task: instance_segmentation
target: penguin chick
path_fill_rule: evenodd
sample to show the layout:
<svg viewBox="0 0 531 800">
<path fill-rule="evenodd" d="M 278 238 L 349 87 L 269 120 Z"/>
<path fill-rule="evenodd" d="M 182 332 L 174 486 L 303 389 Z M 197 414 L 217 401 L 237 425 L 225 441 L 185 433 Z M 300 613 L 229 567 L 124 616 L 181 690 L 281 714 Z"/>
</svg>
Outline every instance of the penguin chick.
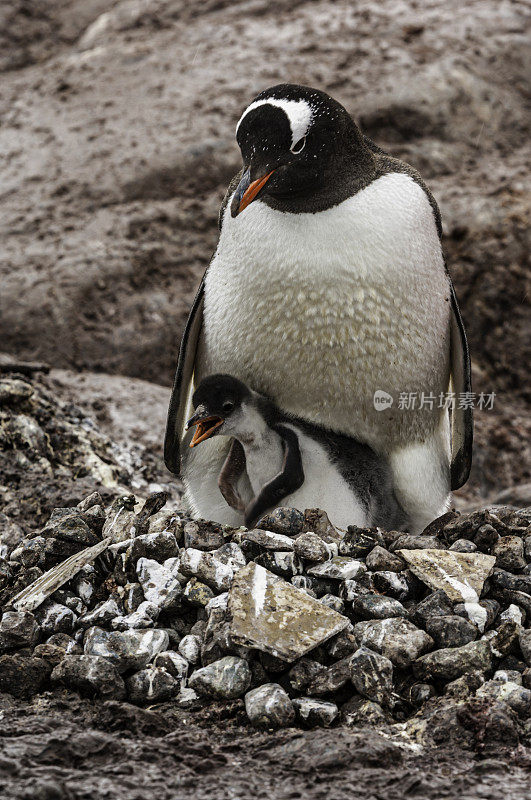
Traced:
<svg viewBox="0 0 531 800">
<path fill-rule="evenodd" d="M 378 525 L 389 528 L 403 527 L 406 520 L 394 496 L 390 467 L 371 448 L 353 439 L 281 412 L 271 400 L 253 391 L 233 376 L 217 374 L 204 378 L 193 395 L 194 415 L 188 420 L 187 428 L 196 427 L 189 447 L 193 447 L 214 436 L 230 436 L 233 441 L 218 478 L 218 486 L 228 505 L 242 513 L 247 526 L 252 525 L 267 511 L 277 506 L 283 501 L 288 505 L 302 509 L 317 506 L 324 509 L 337 527 Z M 253 492 L 253 498 L 245 504 L 236 486 L 245 469 Z"/>
</svg>

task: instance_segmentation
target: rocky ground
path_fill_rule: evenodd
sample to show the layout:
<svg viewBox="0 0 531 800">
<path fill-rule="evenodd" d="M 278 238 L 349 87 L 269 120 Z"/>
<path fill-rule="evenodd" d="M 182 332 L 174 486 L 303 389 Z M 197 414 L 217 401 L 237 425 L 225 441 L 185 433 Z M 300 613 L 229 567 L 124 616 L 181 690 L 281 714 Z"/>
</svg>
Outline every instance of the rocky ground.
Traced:
<svg viewBox="0 0 531 800">
<path fill-rule="evenodd" d="M 51 389 L 56 382 L 38 366 L 22 363 L 0 376 L 1 513 L 0 524 L 0 766 L 5 797 L 124 798 L 207 796 L 357 797 L 370 790 L 375 797 L 489 797 L 502 792 L 517 799 L 527 797 L 531 710 L 531 508 L 499 505 L 471 513 L 450 512 L 418 536 L 353 527 L 338 532 L 320 510 L 277 509 L 250 531 L 192 519 L 179 508 L 177 485 L 157 483 L 157 469 L 146 456 L 149 441 L 133 449 L 112 440 L 84 410 L 57 398 Z M 102 421 L 112 425 L 113 404 Z"/>
<path fill-rule="evenodd" d="M 7 798 L 160 798 L 329 797 L 528 797 L 529 760 L 529 518 L 522 509 L 531 504 L 529 457 L 526 190 L 529 163 L 526 4 L 522 2 L 342 2 L 295 0 L 185 3 L 180 0 L 5 0 L 0 10 L 0 232 L 0 547 L 0 659 L 0 778 Z M 449 518 L 417 542 L 358 531 L 341 541 L 314 516 L 292 517 L 292 530 L 270 519 L 269 536 L 191 524 L 179 509 L 180 485 L 167 474 L 160 458 L 164 421 L 180 332 L 198 280 L 216 244 L 216 212 L 226 184 L 239 165 L 233 134 L 241 110 L 260 89 L 285 80 L 315 85 L 335 95 L 379 144 L 419 168 L 440 203 L 444 226 L 444 245 L 470 339 L 475 391 L 496 392 L 494 410 L 477 413 L 472 479 L 455 499 L 462 517 Z M 343 631 L 287 662 L 231 627 L 240 573 L 253 563 L 267 571 L 267 579 L 315 609 L 347 620 Z M 15 610 L 12 596 L 64 559 L 130 529 L 136 527 L 133 543 L 116 541 L 34 610 Z M 470 607 L 435 585 L 430 562 L 411 563 L 407 554 L 441 549 L 449 571 L 483 563 Z M 260 730 L 265 708 L 270 697 L 288 727 Z M 237 696 L 218 698 L 212 680 L 239 677 Z M 219 562 L 234 573 L 225 588 L 203 566 Z M 136 648 L 143 653 L 139 663 L 115 661 Z M 351 574 L 318 575 L 335 567 Z M 513 506 L 487 513 L 489 503 Z M 142 504 L 155 493 L 140 519 Z"/>
</svg>

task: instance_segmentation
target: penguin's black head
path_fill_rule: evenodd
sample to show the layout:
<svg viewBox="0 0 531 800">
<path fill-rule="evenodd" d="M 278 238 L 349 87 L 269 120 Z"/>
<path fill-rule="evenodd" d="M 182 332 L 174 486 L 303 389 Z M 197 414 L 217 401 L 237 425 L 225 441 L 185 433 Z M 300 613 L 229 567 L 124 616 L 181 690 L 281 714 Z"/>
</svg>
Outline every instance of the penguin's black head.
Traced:
<svg viewBox="0 0 531 800">
<path fill-rule="evenodd" d="M 241 212 L 258 196 L 271 207 L 287 211 L 318 211 L 336 204 L 350 195 L 356 182 L 374 173 L 374 158 L 360 131 L 344 107 L 325 93 L 312 88 L 290 84 L 281 84 L 261 92 L 245 110 L 237 125 L 236 137 L 242 153 L 244 172 L 231 204 L 232 217 Z"/>
<path fill-rule="evenodd" d="M 230 375 L 216 374 L 203 379 L 194 393 L 192 400 L 195 411 L 193 415 L 187 422 L 187 429 L 196 426 L 193 438 L 190 445 L 192 447 L 217 433 L 225 421 L 241 408 L 242 402 L 251 397 L 251 393 L 247 386 L 239 380 Z"/>
</svg>

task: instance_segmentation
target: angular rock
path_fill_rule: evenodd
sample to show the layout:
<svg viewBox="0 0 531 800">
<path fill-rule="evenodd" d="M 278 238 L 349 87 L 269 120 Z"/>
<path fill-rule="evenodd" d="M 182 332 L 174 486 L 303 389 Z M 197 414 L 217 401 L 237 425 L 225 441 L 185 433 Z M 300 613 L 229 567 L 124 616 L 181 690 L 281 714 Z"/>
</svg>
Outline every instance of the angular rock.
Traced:
<svg viewBox="0 0 531 800">
<path fill-rule="evenodd" d="M 408 620 L 397 618 L 392 619 L 362 622 L 357 623 L 354 627 L 355 635 L 360 643 L 390 659 L 396 666 L 405 668 L 414 662 L 423 653 L 432 648 L 434 643 L 431 637 Z"/>
<path fill-rule="evenodd" d="M 125 685 L 114 666 L 104 657 L 92 655 L 66 655 L 62 661 L 55 667 L 51 675 L 51 683 L 59 684 L 71 689 L 77 690 L 80 694 L 91 697 L 96 695 L 106 699 L 122 699 L 125 695 Z"/>
<path fill-rule="evenodd" d="M 0 624 L 0 655 L 8 652 L 25 647 L 33 647 L 37 642 L 39 635 L 39 628 L 36 620 L 32 613 L 27 612 L 7 611 L 2 616 Z"/>
<path fill-rule="evenodd" d="M 390 552 L 380 545 L 376 545 L 366 557 L 366 565 L 370 571 L 380 571 L 400 572 L 406 568 L 406 563 L 402 558 L 395 554 Z"/>
<path fill-rule="evenodd" d="M 424 535 L 402 534 L 394 540 L 391 546 L 391 550 L 394 552 L 400 552 L 400 550 L 408 550 L 427 549 L 434 550 L 443 549 L 443 545 L 436 536 Z"/>
<path fill-rule="evenodd" d="M 332 594 L 326 594 L 319 598 L 319 602 L 336 611 L 341 614 L 344 614 L 345 610 L 345 605 L 344 601 L 340 598 Z"/>
<path fill-rule="evenodd" d="M 340 719 L 342 723 L 350 727 L 359 727 L 378 726 L 390 721 L 380 705 L 377 703 L 360 696 L 355 696 L 341 706 L 340 713 Z"/>
<path fill-rule="evenodd" d="M 496 529 L 491 525 L 487 523 L 479 527 L 475 534 L 473 536 L 473 540 L 479 550 L 486 553 L 490 553 L 493 548 L 500 537 Z"/>
<path fill-rule="evenodd" d="M 160 531 L 136 536 L 133 540 L 128 551 L 128 557 L 131 562 L 135 562 L 140 558 L 152 559 L 158 562 L 164 562 L 166 559 L 176 557 L 179 552 L 179 547 L 176 539 L 172 532 L 164 531 Z"/>
<path fill-rule="evenodd" d="M 120 615 L 121 611 L 113 597 L 109 597 L 108 599 L 102 602 L 91 611 L 85 614 L 79 618 L 77 625 L 83 629 L 95 626 L 106 626 L 110 624 L 114 618 Z"/>
<path fill-rule="evenodd" d="M 446 593 L 450 600 L 477 603 L 485 581 L 495 564 L 495 558 L 481 553 L 461 553 L 437 550 L 404 550 L 397 551 L 407 561 L 412 572 L 429 587 L 435 590 L 441 589 Z"/>
<path fill-rule="evenodd" d="M 499 603 L 492 599 L 486 598 L 476 603 L 457 603 L 454 607 L 454 614 L 462 617 L 468 620 L 476 626 L 478 630 L 482 633 L 494 622 L 499 610 Z"/>
<path fill-rule="evenodd" d="M 181 558 L 180 570 L 185 576 L 194 577 L 219 592 L 225 591 L 229 589 L 234 575 L 234 570 L 228 565 L 216 558 L 212 553 L 199 550 L 192 548 L 188 548 L 183 551 Z"/>
<path fill-rule="evenodd" d="M 323 671 L 323 664 L 309 658 L 303 657 L 297 661 L 289 671 L 288 676 L 288 680 L 291 687 L 294 691 L 300 692 L 304 691 L 309 684 Z"/>
<path fill-rule="evenodd" d="M 86 655 L 98 655 L 108 659 L 116 668 L 119 674 L 129 669 L 140 669 L 147 665 L 157 653 L 167 649 L 169 641 L 168 632 L 157 629 L 119 631 L 107 632 L 95 626 L 86 632 L 84 643 L 84 650 Z"/>
<path fill-rule="evenodd" d="M 152 603 L 160 608 L 166 608 L 173 605 L 182 592 L 181 586 L 178 580 L 161 564 L 154 560 L 142 557 L 137 561 L 136 571 L 138 578 L 143 590 L 146 601 Z"/>
<path fill-rule="evenodd" d="M 385 544 L 381 533 L 376 529 L 367 529 L 349 525 L 345 534 L 342 540 L 339 544 L 339 551 L 340 555 L 358 558 L 365 558 L 368 554 L 376 545 L 381 546 Z"/>
<path fill-rule="evenodd" d="M 477 551 L 477 545 L 473 542 L 467 539 L 458 539 L 450 546 L 449 550 L 453 552 L 469 553 Z"/>
<path fill-rule="evenodd" d="M 424 626 L 427 619 L 433 616 L 438 616 L 451 615 L 453 612 L 453 605 L 449 600 L 445 592 L 439 590 L 430 594 L 416 605 L 410 612 L 413 621 L 422 626 Z"/>
<path fill-rule="evenodd" d="M 108 538 L 114 543 L 127 540 L 133 538 L 138 532 L 135 525 L 136 516 L 133 510 L 137 499 L 132 495 L 124 495 L 115 499 L 107 513 L 107 518 L 102 531 L 102 538 Z"/>
<path fill-rule="evenodd" d="M 353 633 L 354 629 L 353 624 L 324 644 L 324 649 L 329 656 L 335 659 L 342 659 L 351 654 L 357 649 L 358 645 L 356 638 Z"/>
<path fill-rule="evenodd" d="M 511 681 L 500 681 L 492 680 L 484 683 L 476 692 L 476 697 L 486 697 L 507 703 L 518 715 L 523 721 L 531 717 L 531 690 L 527 689 L 515 682 Z"/>
<path fill-rule="evenodd" d="M 123 616 L 121 615 L 115 617 L 111 622 L 111 626 L 114 630 L 125 631 L 131 629 L 144 629 L 153 627 L 158 617 L 160 611 L 159 607 L 147 601 L 143 601 L 135 611 L 128 615 Z"/>
<path fill-rule="evenodd" d="M 526 616 L 524 611 L 518 606 L 514 604 L 510 604 L 504 611 L 499 614 L 497 618 L 499 622 L 512 621 L 521 626 L 523 626 L 525 622 Z"/>
<path fill-rule="evenodd" d="M 235 541 L 231 541 L 224 544 L 213 552 L 214 557 L 223 563 L 229 566 L 236 572 L 247 563 L 247 559 L 239 545 Z"/>
<path fill-rule="evenodd" d="M 44 636 L 49 636 L 55 633 L 71 633 L 74 629 L 78 619 L 76 614 L 69 608 L 63 604 L 54 602 L 50 599 L 37 610 L 36 616 L 40 629 Z"/>
<path fill-rule="evenodd" d="M 215 550 L 224 544 L 224 539 L 222 531 L 222 526 L 214 522 L 208 522 L 203 519 L 184 523 L 184 546 L 187 548 L 192 548 L 204 551 L 208 551 Z"/>
<path fill-rule="evenodd" d="M 351 657 L 349 662 L 350 670 L 350 675 L 352 683 L 359 693 L 381 705 L 388 705 L 393 691 L 393 665 L 389 659 L 362 645 Z"/>
<path fill-rule="evenodd" d="M 422 656 L 415 661 L 413 668 L 415 676 L 422 680 L 439 680 L 445 682 L 452 681 L 461 676 L 476 670 L 483 674 L 491 669 L 493 660 L 490 646 L 487 641 L 481 640 L 472 642 L 457 648 L 448 648 L 440 649 Z"/>
<path fill-rule="evenodd" d="M 240 658 L 232 656 L 227 656 L 219 660 L 194 671 L 188 681 L 189 687 L 195 690 L 198 694 L 216 698 L 233 699 L 243 696 L 249 687 L 251 679 L 251 671 L 246 661 Z"/>
<path fill-rule="evenodd" d="M 206 607 L 210 601 L 215 597 L 214 593 L 212 589 L 204 583 L 200 582 L 197 578 L 190 578 L 185 587 L 183 593 L 183 597 L 192 605 L 199 607 Z"/>
<path fill-rule="evenodd" d="M 320 509 L 306 509 L 304 513 L 304 521 L 302 530 L 316 533 L 325 543 L 338 545 L 343 537 L 341 533 L 337 531 L 330 521 L 326 512 Z"/>
<path fill-rule="evenodd" d="M 294 551 L 301 559 L 312 562 L 323 562 L 337 555 L 337 545 L 328 544 L 315 533 L 309 531 L 299 535 L 292 544 Z"/>
<path fill-rule="evenodd" d="M 518 536 L 503 536 L 492 547 L 491 553 L 495 558 L 497 567 L 505 570 L 518 572 L 526 567 L 526 561 L 524 551 L 524 542 L 522 538 Z"/>
<path fill-rule="evenodd" d="M 337 556 L 323 563 L 313 566 L 307 570 L 308 574 L 312 576 L 333 580 L 342 580 L 355 579 L 367 571 L 365 564 L 358 560 L 347 557 Z"/>
<path fill-rule="evenodd" d="M 237 573 L 229 593 L 229 610 L 232 616 L 230 633 L 233 643 L 256 648 L 289 662 L 301 657 L 348 626 L 349 620 L 260 566 L 252 562 Z"/>
<path fill-rule="evenodd" d="M 6 692 L 17 698 L 29 699 L 40 691 L 51 673 L 51 665 L 42 658 L 17 654 L 8 654 L 0 656 L 0 693 Z"/>
<path fill-rule="evenodd" d="M 369 593 L 354 598 L 352 605 L 353 611 L 356 617 L 361 620 L 380 619 L 385 619 L 393 617 L 407 617 L 407 612 L 403 605 L 397 600 L 380 595 Z"/>
<path fill-rule="evenodd" d="M 476 639 L 478 634 L 478 629 L 474 624 L 459 616 L 454 615 L 432 617 L 426 621 L 426 631 L 433 639 L 437 648 L 459 647 Z"/>
<path fill-rule="evenodd" d="M 292 703 L 299 719 L 309 726 L 329 727 L 337 718 L 339 713 L 339 709 L 335 703 L 318 700 L 306 697 L 292 699 Z"/>
<path fill-rule="evenodd" d="M 306 694 L 313 696 L 320 696 L 335 692 L 340 689 L 348 683 L 351 677 L 350 666 L 350 655 L 328 667 L 322 667 L 320 671 L 311 680 L 306 687 Z"/>
<path fill-rule="evenodd" d="M 178 648 L 180 654 L 190 663 L 194 665 L 199 662 L 201 651 L 201 639 L 199 636 L 192 634 L 188 634 L 181 639 Z"/>
<path fill-rule="evenodd" d="M 288 580 L 297 574 L 302 573 L 302 563 L 294 552 L 276 551 L 265 551 L 256 557 L 255 562 L 264 567 L 273 573 Z"/>
<path fill-rule="evenodd" d="M 103 507 L 103 500 L 99 492 L 94 491 L 83 499 L 79 504 L 78 502 L 77 509 L 81 512 L 86 512 L 91 508 L 95 506 Z"/>
<path fill-rule="evenodd" d="M 152 534 L 161 532 L 170 533 L 174 536 L 177 542 L 181 543 L 183 536 L 183 530 L 184 524 L 180 515 L 174 511 L 166 510 L 161 510 L 149 517 L 147 534 Z"/>
<path fill-rule="evenodd" d="M 241 539 L 242 547 L 245 552 L 249 550 L 254 553 L 263 549 L 281 552 L 283 551 L 288 552 L 294 550 L 294 540 L 286 535 L 266 530 L 254 529 L 241 534 Z M 248 547 L 248 545 L 256 545 L 257 550 Z"/>
<path fill-rule="evenodd" d="M 248 717 L 253 726 L 261 728 L 276 728 L 289 727 L 295 720 L 295 711 L 293 705 L 288 695 L 280 685 L 272 683 L 268 683 L 253 689 L 245 695 L 245 708 Z"/>
<path fill-rule="evenodd" d="M 404 572 L 398 573 L 391 571 L 372 572 L 372 579 L 375 587 L 378 591 L 396 599 L 401 600 L 407 598 L 410 593 L 410 585 Z"/>
<path fill-rule="evenodd" d="M 293 537 L 302 532 L 305 520 L 303 514 L 296 509 L 284 507 L 280 507 L 261 518 L 256 527 L 265 530 Z"/>
<path fill-rule="evenodd" d="M 126 679 L 126 685 L 129 698 L 132 703 L 144 704 L 160 702 L 167 700 L 178 694 L 181 688 L 180 682 L 162 666 L 154 666 L 152 665 L 132 675 Z"/>
<path fill-rule="evenodd" d="M 158 653 L 153 660 L 153 666 L 158 667 L 162 667 L 171 675 L 183 685 L 188 673 L 189 663 L 182 655 L 177 652 L 172 650 L 169 650 Z"/>
</svg>

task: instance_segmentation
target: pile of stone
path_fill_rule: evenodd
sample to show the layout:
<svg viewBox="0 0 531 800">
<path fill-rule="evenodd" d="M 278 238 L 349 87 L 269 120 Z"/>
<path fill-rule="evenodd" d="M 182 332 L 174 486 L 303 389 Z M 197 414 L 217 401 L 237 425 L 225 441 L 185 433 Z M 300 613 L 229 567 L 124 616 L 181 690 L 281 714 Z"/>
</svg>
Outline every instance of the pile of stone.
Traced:
<svg viewBox="0 0 531 800">
<path fill-rule="evenodd" d="M 337 721 L 356 726 L 374 722 L 401 723 L 447 697 L 495 701 L 523 725 L 531 715 L 531 509 L 492 508 L 466 515 L 451 511 L 431 524 L 421 535 L 351 527 L 338 532 L 323 511 L 280 508 L 263 518 L 255 530 L 229 528 L 165 509 L 165 493 L 152 494 L 141 508 L 132 494 L 118 497 L 107 509 L 96 491 L 75 507 L 55 509 L 44 529 L 19 542 L 0 536 L 0 690 L 23 698 L 51 688 L 75 690 L 87 696 L 150 705 L 168 701 L 188 710 L 213 701 L 243 699 L 248 718 L 255 726 L 330 725 Z"/>
</svg>

